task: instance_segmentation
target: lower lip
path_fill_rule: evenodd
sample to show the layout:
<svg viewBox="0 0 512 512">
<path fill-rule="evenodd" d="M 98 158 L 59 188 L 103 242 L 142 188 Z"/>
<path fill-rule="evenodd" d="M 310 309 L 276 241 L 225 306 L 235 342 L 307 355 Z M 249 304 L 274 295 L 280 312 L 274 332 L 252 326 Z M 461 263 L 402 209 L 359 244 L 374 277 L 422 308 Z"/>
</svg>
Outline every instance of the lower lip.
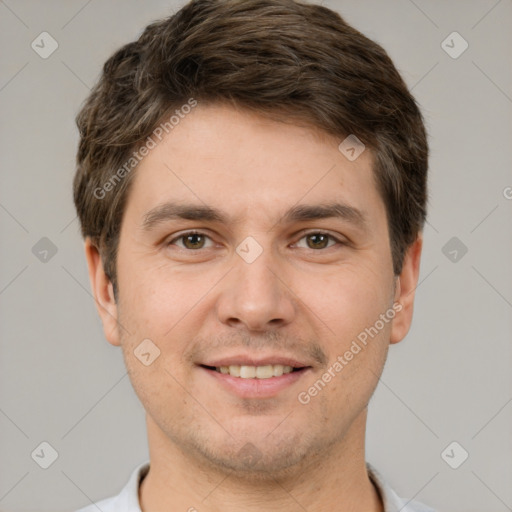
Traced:
<svg viewBox="0 0 512 512">
<path fill-rule="evenodd" d="M 202 367 L 199 368 L 207 373 L 218 382 L 226 389 L 242 398 L 270 398 L 276 396 L 278 393 L 292 385 L 304 376 L 309 371 L 309 367 L 300 370 L 291 372 L 278 377 L 273 377 L 266 379 L 259 379 L 255 378 L 247 379 L 235 377 Z"/>
</svg>

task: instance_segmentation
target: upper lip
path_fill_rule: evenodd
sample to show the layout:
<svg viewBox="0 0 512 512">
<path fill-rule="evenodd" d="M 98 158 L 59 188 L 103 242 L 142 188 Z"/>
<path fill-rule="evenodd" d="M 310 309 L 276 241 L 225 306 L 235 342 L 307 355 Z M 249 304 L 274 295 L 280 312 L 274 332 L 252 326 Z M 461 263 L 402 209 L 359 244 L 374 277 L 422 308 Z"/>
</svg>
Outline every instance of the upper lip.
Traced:
<svg viewBox="0 0 512 512">
<path fill-rule="evenodd" d="M 243 354 L 238 354 L 215 359 L 208 360 L 200 363 L 203 366 L 220 367 L 224 366 L 224 367 L 236 365 L 243 366 L 256 366 L 277 365 L 290 366 L 294 368 L 302 368 L 311 366 L 308 362 L 289 356 L 276 354 L 256 357 L 258 356 Z"/>
</svg>

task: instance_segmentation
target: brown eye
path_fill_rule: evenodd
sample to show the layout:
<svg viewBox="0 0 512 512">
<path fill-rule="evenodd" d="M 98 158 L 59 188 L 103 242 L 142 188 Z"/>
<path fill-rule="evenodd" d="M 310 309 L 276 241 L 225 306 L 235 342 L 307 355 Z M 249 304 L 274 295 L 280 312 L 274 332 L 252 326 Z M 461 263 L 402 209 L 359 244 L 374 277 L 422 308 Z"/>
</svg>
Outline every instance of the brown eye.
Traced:
<svg viewBox="0 0 512 512">
<path fill-rule="evenodd" d="M 189 249 L 195 249 L 202 248 L 204 244 L 204 236 L 200 234 L 190 234 L 182 237 L 184 241 L 184 245 Z"/>
<path fill-rule="evenodd" d="M 210 239 L 207 235 L 197 232 L 189 232 L 181 235 L 169 241 L 168 245 L 177 245 L 181 248 L 191 250 L 197 250 L 202 249 L 206 247 L 206 241 Z"/>
<path fill-rule="evenodd" d="M 307 234 L 305 238 L 308 240 L 308 247 L 312 249 L 322 249 L 327 247 L 328 241 L 331 237 L 328 235 L 320 233 Z"/>
<path fill-rule="evenodd" d="M 346 244 L 332 235 L 324 232 L 311 232 L 304 234 L 297 244 L 300 247 L 308 249 L 316 250 L 320 250 L 332 247 L 333 245 L 337 245 L 342 246 Z M 306 240 L 306 245 L 301 244 L 302 240 Z"/>
</svg>

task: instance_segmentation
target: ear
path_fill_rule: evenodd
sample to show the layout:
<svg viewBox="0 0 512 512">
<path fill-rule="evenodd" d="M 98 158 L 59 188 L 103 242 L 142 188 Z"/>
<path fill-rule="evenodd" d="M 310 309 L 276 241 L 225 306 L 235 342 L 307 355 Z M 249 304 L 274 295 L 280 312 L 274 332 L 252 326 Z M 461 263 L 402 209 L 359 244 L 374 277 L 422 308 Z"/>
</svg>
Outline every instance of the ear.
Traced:
<svg viewBox="0 0 512 512">
<path fill-rule="evenodd" d="M 390 343 L 394 344 L 399 342 L 405 337 L 409 330 L 412 321 L 415 292 L 418 283 L 421 253 L 423 242 L 423 237 L 420 231 L 416 240 L 408 249 L 405 256 L 401 273 L 397 279 L 394 301 L 401 304 L 401 310 L 397 312 L 393 320 L 391 332 Z"/>
<path fill-rule="evenodd" d="M 102 323 L 105 336 L 109 343 L 116 346 L 120 345 L 119 329 L 117 320 L 118 316 L 117 306 L 113 291 L 113 286 L 109 278 L 105 273 L 101 257 L 98 250 L 89 237 L 85 241 L 85 252 L 88 268 L 89 277 L 93 294 Z"/>
</svg>

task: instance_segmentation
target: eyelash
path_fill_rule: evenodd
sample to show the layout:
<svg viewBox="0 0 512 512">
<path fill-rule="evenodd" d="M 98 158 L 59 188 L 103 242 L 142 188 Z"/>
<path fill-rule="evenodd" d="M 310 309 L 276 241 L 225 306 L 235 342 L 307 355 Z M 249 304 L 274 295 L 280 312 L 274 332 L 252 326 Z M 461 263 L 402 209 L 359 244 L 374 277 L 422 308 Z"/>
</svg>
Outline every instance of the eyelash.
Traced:
<svg viewBox="0 0 512 512">
<path fill-rule="evenodd" d="M 348 245 L 348 243 L 341 240 L 334 236 L 329 233 L 322 231 L 311 231 L 303 233 L 299 241 L 306 237 L 310 235 L 326 235 L 332 240 L 342 246 Z M 205 233 L 199 231 L 191 230 L 193 231 L 188 231 L 181 234 L 168 241 L 166 245 L 168 246 L 179 240 L 183 239 L 191 235 L 200 235 L 207 238 L 211 240 L 211 237 Z M 189 249 L 185 247 L 180 247 L 180 249 L 189 252 L 198 252 L 206 248 L 194 249 Z M 312 251 L 317 252 L 328 249 L 335 245 L 333 245 L 320 249 L 316 249 L 306 248 Z"/>
</svg>

